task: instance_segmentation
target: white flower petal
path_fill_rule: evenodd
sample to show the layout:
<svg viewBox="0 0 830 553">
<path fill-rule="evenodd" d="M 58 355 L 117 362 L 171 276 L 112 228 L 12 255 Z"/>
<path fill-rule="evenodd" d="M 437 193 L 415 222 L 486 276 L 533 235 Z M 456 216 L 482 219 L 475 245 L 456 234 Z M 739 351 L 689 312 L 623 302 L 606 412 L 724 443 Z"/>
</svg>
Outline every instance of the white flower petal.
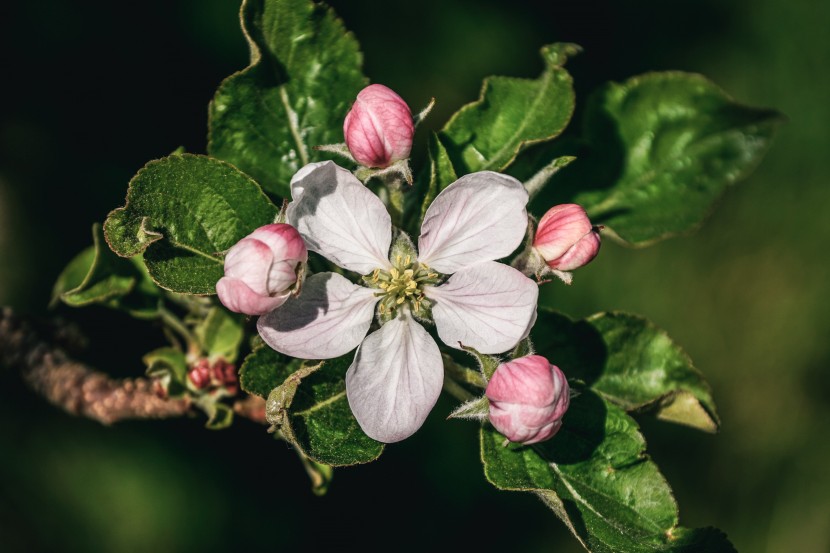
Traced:
<svg viewBox="0 0 830 553">
<path fill-rule="evenodd" d="M 291 183 L 293 200 L 287 210 L 287 221 L 300 232 L 309 250 L 316 251 L 339 266 L 366 275 L 376 268 L 389 268 L 388 256 L 391 240 L 391 219 L 383 203 L 351 173 L 330 161 L 308 164 L 295 174 Z"/>
<path fill-rule="evenodd" d="M 515 346 L 526 335 L 532 322 L 535 318 L 538 293 L 538 285 L 515 269 L 506 265 L 488 261 L 462 269 L 450 277 L 442 286 L 425 288 L 425 295 L 433 301 L 432 312 L 438 335 L 449 346 L 459 348 L 459 342 L 482 353 L 491 354 L 503 352 Z"/>
<path fill-rule="evenodd" d="M 528 195 L 523 185 L 513 177 L 488 171 L 464 175 L 440 193 L 431 204 L 425 215 L 419 240 L 419 259 L 439 272 L 450 274 L 464 267 L 479 262 L 499 259 L 511 254 L 520 244 L 527 230 L 527 216 L 526 207 Z"/>
<path fill-rule="evenodd" d="M 272 348 L 289 356 L 306 359 L 327 359 L 340 356 L 356 348 L 366 335 L 373 319 L 374 307 L 378 300 L 373 290 L 353 284 L 341 275 L 334 273 L 318 273 L 305 280 L 300 296 L 292 297 L 280 307 L 258 319 L 257 328 L 262 339 Z"/>
<path fill-rule="evenodd" d="M 354 360 L 346 375 L 347 396 L 351 409 L 364 432 L 372 438 L 385 443 L 393 443 L 407 438 L 420 428 L 439 396 L 443 385 L 443 362 L 437 345 L 427 331 L 408 314 L 404 313 L 368 336 L 359 347 Z"/>
</svg>

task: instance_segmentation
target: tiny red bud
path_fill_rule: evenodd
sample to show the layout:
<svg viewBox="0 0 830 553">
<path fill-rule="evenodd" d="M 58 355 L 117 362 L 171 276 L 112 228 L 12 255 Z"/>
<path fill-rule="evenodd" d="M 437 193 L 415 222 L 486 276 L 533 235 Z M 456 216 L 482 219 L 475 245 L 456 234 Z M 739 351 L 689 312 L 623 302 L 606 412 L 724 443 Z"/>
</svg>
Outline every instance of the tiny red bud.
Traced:
<svg viewBox="0 0 830 553">
<path fill-rule="evenodd" d="M 228 251 L 224 262 L 224 277 L 217 282 L 216 289 L 219 299 L 229 310 L 249 315 L 261 315 L 269 312 L 283 304 L 290 295 L 290 290 L 296 281 L 298 265 L 307 261 L 307 250 L 303 239 L 295 228 L 287 224 L 270 224 L 259 228 L 241 240 Z"/>
<path fill-rule="evenodd" d="M 570 390 L 566 378 L 559 368 L 551 364 L 546 358 L 536 355 L 529 355 L 499 365 L 488 384 L 485 393 L 490 403 L 489 418 L 494 427 L 512 442 L 531 444 L 549 439 L 558 431 L 562 424 L 561 420 L 569 406 Z"/>
<path fill-rule="evenodd" d="M 561 204 L 553 207 L 543 216 L 539 222 L 533 244 L 534 249 L 540 254 L 550 268 L 559 271 L 572 271 L 587 264 L 598 254 L 601 243 L 599 232 L 592 225 L 584 209 L 576 204 Z"/>
<path fill-rule="evenodd" d="M 196 389 L 202 389 L 208 386 L 211 382 L 211 372 L 209 364 L 206 359 L 202 359 L 192 366 L 188 372 L 188 378 Z"/>
<path fill-rule="evenodd" d="M 347 147 L 354 158 L 360 164 L 368 167 L 385 168 L 395 162 L 408 158 L 411 150 L 414 132 L 414 125 L 410 108 L 399 95 L 387 87 L 379 84 L 374 84 L 366 87 L 358 94 L 355 102 L 344 121 L 344 134 Z"/>
</svg>

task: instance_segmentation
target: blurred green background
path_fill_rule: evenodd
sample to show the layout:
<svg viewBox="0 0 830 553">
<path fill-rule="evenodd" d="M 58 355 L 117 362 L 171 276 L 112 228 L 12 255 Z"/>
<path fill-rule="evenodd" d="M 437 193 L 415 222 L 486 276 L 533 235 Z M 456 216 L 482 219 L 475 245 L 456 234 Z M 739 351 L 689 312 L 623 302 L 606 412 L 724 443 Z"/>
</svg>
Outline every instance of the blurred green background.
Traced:
<svg viewBox="0 0 830 553">
<path fill-rule="evenodd" d="M 555 40 L 583 44 L 585 52 L 570 62 L 580 103 L 597 84 L 651 70 L 678 69 L 705 73 L 743 103 L 779 108 L 791 119 L 754 175 L 728 192 L 706 225 L 693 236 L 673 239 L 644 250 L 627 250 L 607 242 L 595 263 L 577 273 L 574 286 L 547 285 L 546 302 L 576 317 L 613 308 L 647 315 L 681 343 L 712 383 L 724 425 L 716 437 L 642 418 L 650 450 L 676 491 L 683 525 L 722 527 L 742 553 L 830 552 L 830 441 L 825 437 L 830 420 L 830 286 L 830 223 L 821 209 L 830 206 L 829 118 L 830 3 L 807 0 L 527 1 L 423 0 L 419 2 L 331 2 L 364 45 L 366 74 L 398 91 L 416 110 L 434 95 L 439 105 L 428 123 L 437 128 L 459 106 L 476 98 L 484 75 L 534 76 L 541 68 L 537 48 Z M 452 404 L 443 399 L 423 431 L 392 448 L 375 464 L 337 471 L 328 497 L 314 498 L 294 453 L 245 420 L 220 433 L 203 429 L 203 419 L 124 423 L 111 428 L 67 416 L 33 396 L 13 373 L 0 372 L 0 549 L 7 551 L 144 551 L 340 549 L 415 551 L 465 547 L 481 550 L 576 552 L 582 550 L 555 517 L 530 495 L 497 492 L 483 480 L 473 425 L 441 420 Z M 205 151 L 206 106 L 221 78 L 247 64 L 247 48 L 238 29 L 236 0 L 149 0 L 139 3 L 46 1 L 7 3 L 0 9 L 0 256 L 0 303 L 30 314 L 45 315 L 51 285 L 63 265 L 90 241 L 89 226 L 123 203 L 127 181 L 145 162 L 183 146 L 196 153 Z M 60 312 L 80 324 L 92 340 L 86 359 L 121 376 L 141 373 L 140 354 L 163 342 L 161 333 L 102 309 Z"/>
</svg>

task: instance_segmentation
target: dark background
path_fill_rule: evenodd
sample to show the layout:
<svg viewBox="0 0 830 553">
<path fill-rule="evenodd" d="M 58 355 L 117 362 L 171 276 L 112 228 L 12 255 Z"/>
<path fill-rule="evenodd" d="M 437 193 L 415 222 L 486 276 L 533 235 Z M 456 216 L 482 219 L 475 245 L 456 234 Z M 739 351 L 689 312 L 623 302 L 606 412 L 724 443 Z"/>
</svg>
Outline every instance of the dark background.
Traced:
<svg viewBox="0 0 830 553">
<path fill-rule="evenodd" d="M 604 309 L 626 309 L 647 316 L 683 345 L 712 383 L 724 424 L 720 435 L 710 436 L 672 425 L 642 420 L 650 450 L 676 491 L 684 526 L 714 525 L 726 530 L 742 553 L 823 552 L 830 550 L 830 480 L 827 475 L 830 379 L 828 218 L 829 39 L 830 3 L 806 0 L 548 1 L 424 0 L 417 2 L 331 2 L 364 45 L 366 75 L 397 90 L 416 110 L 434 95 L 439 103 L 428 124 L 438 128 L 457 107 L 476 98 L 482 77 L 491 74 L 535 76 L 541 68 L 537 48 L 552 41 L 578 42 L 586 51 L 570 62 L 580 103 L 596 85 L 651 70 L 679 69 L 704 73 L 746 104 L 779 108 L 791 118 L 755 175 L 728 193 L 702 231 L 643 250 L 627 250 L 607 242 L 596 262 L 579 272 L 573 286 L 547 285 L 545 303 L 579 317 Z M 123 423 L 111 428 L 67 416 L 33 396 L 13 373 L 0 372 L 0 549 L 7 551 L 142 551 L 340 549 L 415 551 L 468 547 L 480 551 L 581 551 L 560 522 L 530 495 L 495 491 L 483 480 L 473 425 L 441 420 L 452 404 L 443 399 L 422 432 L 388 449 L 377 463 L 338 471 L 328 496 L 315 498 L 294 453 L 245 420 L 219 433 L 204 430 L 202 419 Z M 123 203 L 127 181 L 144 163 L 182 146 L 193 152 L 205 151 L 206 106 L 221 78 L 247 64 L 247 48 L 238 28 L 235 0 L 148 0 L 138 3 L 44 1 L 4 3 L 0 17 L 0 302 L 30 314 L 45 314 L 51 286 L 64 264 L 90 242 L 89 226 Z M 162 333 L 100 308 L 60 313 L 80 324 L 92 339 L 86 360 L 119 375 L 141 374 L 140 354 L 163 343 Z"/>
</svg>

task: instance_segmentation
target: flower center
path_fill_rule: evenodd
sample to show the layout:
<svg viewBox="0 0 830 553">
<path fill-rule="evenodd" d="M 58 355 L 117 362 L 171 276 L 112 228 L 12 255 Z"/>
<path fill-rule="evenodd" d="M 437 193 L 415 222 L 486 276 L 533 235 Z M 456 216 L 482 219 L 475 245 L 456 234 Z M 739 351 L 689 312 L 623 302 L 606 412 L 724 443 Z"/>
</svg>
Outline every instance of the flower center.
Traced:
<svg viewBox="0 0 830 553">
<path fill-rule="evenodd" d="M 364 282 L 369 286 L 381 289 L 375 295 L 382 298 L 379 303 L 379 311 L 381 315 L 392 314 L 400 306 L 408 302 L 413 312 L 418 313 L 422 310 L 429 307 L 429 301 L 424 295 L 423 289 L 425 285 L 431 285 L 439 283 L 439 275 L 431 270 L 428 266 L 413 259 L 411 255 L 402 256 L 397 254 L 392 262 L 393 267 L 388 270 L 376 269 L 369 275 L 363 277 Z"/>
</svg>

